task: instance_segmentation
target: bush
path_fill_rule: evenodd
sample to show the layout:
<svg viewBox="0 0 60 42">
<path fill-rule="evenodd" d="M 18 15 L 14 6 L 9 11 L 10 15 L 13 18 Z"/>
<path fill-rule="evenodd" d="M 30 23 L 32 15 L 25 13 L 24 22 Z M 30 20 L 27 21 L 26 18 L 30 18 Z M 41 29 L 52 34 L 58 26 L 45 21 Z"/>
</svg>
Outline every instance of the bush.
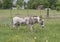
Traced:
<svg viewBox="0 0 60 42">
<path fill-rule="evenodd" d="M 56 9 L 58 11 L 60 11 L 60 6 L 57 6 Z"/>
<path fill-rule="evenodd" d="M 2 2 L 0 0 L 0 10 L 2 7 Z"/>
<path fill-rule="evenodd" d="M 8 9 L 12 7 L 12 0 L 3 0 L 3 7 L 4 9 Z"/>
</svg>

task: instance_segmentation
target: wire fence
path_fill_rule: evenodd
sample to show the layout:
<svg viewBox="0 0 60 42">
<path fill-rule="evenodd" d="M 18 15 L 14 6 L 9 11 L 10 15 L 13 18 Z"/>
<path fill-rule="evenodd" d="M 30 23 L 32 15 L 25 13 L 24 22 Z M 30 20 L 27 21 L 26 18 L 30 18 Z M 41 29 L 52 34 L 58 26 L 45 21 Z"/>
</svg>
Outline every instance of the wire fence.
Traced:
<svg viewBox="0 0 60 42">
<path fill-rule="evenodd" d="M 8 33 L 13 33 L 9 35 L 13 35 L 14 34 L 14 35 L 19 35 L 19 38 L 20 38 L 20 35 L 23 35 L 23 37 L 21 37 L 22 41 L 27 39 L 23 39 L 24 37 L 27 38 L 29 40 L 32 38 L 32 40 L 36 40 L 34 42 L 40 42 L 41 41 L 45 42 L 45 41 L 48 42 L 50 40 L 49 38 L 50 37 L 50 31 L 49 31 L 49 28 L 50 28 L 52 23 L 55 23 L 56 24 L 53 20 L 50 22 L 50 20 L 47 20 L 45 22 L 47 26 L 45 27 L 45 30 L 42 30 L 39 26 L 36 25 L 35 27 L 35 31 L 31 33 L 31 32 L 29 32 L 29 30 L 27 26 L 27 30 L 26 27 L 22 27 L 22 28 L 25 28 L 25 30 L 21 29 L 20 32 L 14 31 L 14 32 L 10 32 L 10 29 L 12 25 L 12 18 L 16 16 L 19 16 L 19 17 L 25 17 L 25 16 L 39 16 L 42 15 L 45 18 L 45 20 L 47 15 L 46 15 L 47 14 L 47 11 L 46 10 L 0 10 L 0 31 L 3 30 L 7 31 Z M 49 17 L 55 16 L 56 17 L 56 16 L 60 16 L 60 11 L 58 12 L 56 10 L 51 10 L 49 11 Z M 48 23 L 47 21 L 49 21 Z M 51 24 L 49 25 L 49 23 Z M 53 30 L 52 28 L 51 30 Z M 53 31 L 51 31 L 53 33 Z M 7 38 L 8 41 L 8 38 Z M 51 22 L 53 22 L 51 23 Z M 47 28 L 47 27 L 49 27 Z M 27 36 L 29 36 L 27 37 Z M 32 37 L 30 38 L 30 37 Z M 42 38 L 40 39 L 40 38 Z M 54 41 L 56 41 L 54 40 Z M 48 24 L 48 25 L 47 24 Z M 53 26 L 54 26 L 54 25 Z M 56 25 L 55 25 L 56 26 Z M 38 28 L 37 27 L 38 27 Z M 27 31 L 28 31 L 28 32 Z M 5 33 L 4 33 L 5 34 Z M 7 34 L 7 33 L 6 34 Z M 53 35 L 53 34 L 52 34 Z M 5 36 L 5 35 L 4 35 Z M 26 35 L 27 35 L 27 36 Z M 15 36 L 16 37 L 16 36 Z M 26 37 L 25 36 L 26 36 Z M 11 39 L 11 38 L 10 38 Z M 16 38 L 17 39 L 17 38 Z M 29 38 L 29 39 L 28 38 Z M 13 39 L 12 39 L 13 40 Z M 19 39 L 20 40 L 20 39 Z M 11 41 L 11 40 L 10 40 Z M 33 41 L 32 42 L 33 42 Z"/>
<path fill-rule="evenodd" d="M 45 10 L 30 10 L 32 9 L 28 10 L 30 9 L 24 10 L 12 10 L 6 9 L 8 10 L 0 10 L 0 22 L 10 22 L 14 16 L 24 17 L 27 16 L 39 16 L 42 15 L 45 19 L 47 15 L 47 11 Z M 60 19 L 60 11 L 53 10 L 49 10 L 49 17 L 54 18 L 52 17 L 56 18 L 54 17 L 59 17 Z"/>
</svg>

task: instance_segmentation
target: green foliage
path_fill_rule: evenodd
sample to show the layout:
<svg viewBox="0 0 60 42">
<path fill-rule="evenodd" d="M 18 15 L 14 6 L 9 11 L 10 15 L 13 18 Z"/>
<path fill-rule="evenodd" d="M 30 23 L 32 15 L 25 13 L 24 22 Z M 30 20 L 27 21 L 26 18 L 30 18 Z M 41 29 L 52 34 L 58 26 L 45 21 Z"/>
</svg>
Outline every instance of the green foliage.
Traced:
<svg viewBox="0 0 60 42">
<path fill-rule="evenodd" d="M 2 2 L 0 0 L 0 8 L 2 8 Z"/>
<path fill-rule="evenodd" d="M 60 1 L 56 3 L 56 10 L 59 11 L 60 9 Z"/>
<path fill-rule="evenodd" d="M 51 9 L 56 9 L 55 5 L 53 5 L 52 4 Z"/>
<path fill-rule="evenodd" d="M 8 9 L 12 7 L 12 0 L 3 0 L 3 7 L 4 9 Z"/>
<path fill-rule="evenodd" d="M 32 9 L 30 8 L 35 9 L 36 9 L 37 6 L 42 5 L 43 5 L 43 2 L 45 1 L 41 0 L 31 0 L 28 2 L 28 6 L 27 4 L 28 8 Z"/>
<path fill-rule="evenodd" d="M 30 0 L 28 3 L 28 8 L 33 8 L 34 10 L 37 6 L 42 5 L 46 8 L 56 9 L 55 8 L 56 6 L 56 2 L 57 4 L 58 0 Z"/>
<path fill-rule="evenodd" d="M 28 3 L 25 3 L 24 0 L 17 0 L 17 4 L 20 8 L 21 7 L 24 5 L 25 8 L 32 9 L 36 9 L 37 6 L 43 5 L 44 9 L 45 8 L 58 9 L 56 8 L 60 7 L 60 3 L 59 0 L 29 0 Z M 12 7 L 12 1 L 14 0 L 2 0 L 3 2 L 3 4 L 0 0 L 0 8 L 8 9 Z"/>
<path fill-rule="evenodd" d="M 17 0 L 17 4 L 21 7 L 24 3 L 23 0 Z"/>
<path fill-rule="evenodd" d="M 59 0 L 45 0 L 44 5 L 46 8 L 48 7 L 52 9 L 55 9 L 55 6 L 58 1 Z"/>
<path fill-rule="evenodd" d="M 44 7 L 47 8 L 49 7 L 49 3 L 48 0 L 45 0 L 44 3 Z"/>
<path fill-rule="evenodd" d="M 60 6 L 57 6 L 56 9 L 58 11 L 60 11 Z"/>
</svg>

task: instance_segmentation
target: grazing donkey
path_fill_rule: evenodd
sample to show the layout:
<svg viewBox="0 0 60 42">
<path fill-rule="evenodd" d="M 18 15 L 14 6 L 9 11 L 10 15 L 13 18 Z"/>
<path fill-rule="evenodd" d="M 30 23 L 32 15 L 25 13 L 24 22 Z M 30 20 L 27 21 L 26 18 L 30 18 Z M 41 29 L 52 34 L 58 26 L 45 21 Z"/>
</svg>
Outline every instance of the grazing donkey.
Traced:
<svg viewBox="0 0 60 42">
<path fill-rule="evenodd" d="M 28 25 L 29 24 L 31 32 L 33 30 L 33 26 L 35 23 L 39 23 L 42 27 L 43 29 L 44 25 L 44 20 L 41 15 L 40 17 L 38 16 L 29 17 L 25 17 L 23 18 L 19 17 L 15 16 L 17 17 L 13 17 L 13 29 L 15 27 L 19 28 L 17 27 L 23 24 L 26 25 Z"/>
</svg>

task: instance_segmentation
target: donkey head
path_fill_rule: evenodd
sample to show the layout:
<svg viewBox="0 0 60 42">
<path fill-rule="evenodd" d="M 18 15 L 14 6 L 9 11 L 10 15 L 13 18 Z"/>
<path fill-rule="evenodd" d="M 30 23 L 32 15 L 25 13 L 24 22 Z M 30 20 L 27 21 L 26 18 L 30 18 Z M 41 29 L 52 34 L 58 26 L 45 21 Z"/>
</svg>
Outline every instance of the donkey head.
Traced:
<svg viewBox="0 0 60 42">
<path fill-rule="evenodd" d="M 43 29 L 44 27 L 44 20 L 42 16 L 43 15 L 39 16 L 39 22 L 42 27 Z"/>
</svg>

